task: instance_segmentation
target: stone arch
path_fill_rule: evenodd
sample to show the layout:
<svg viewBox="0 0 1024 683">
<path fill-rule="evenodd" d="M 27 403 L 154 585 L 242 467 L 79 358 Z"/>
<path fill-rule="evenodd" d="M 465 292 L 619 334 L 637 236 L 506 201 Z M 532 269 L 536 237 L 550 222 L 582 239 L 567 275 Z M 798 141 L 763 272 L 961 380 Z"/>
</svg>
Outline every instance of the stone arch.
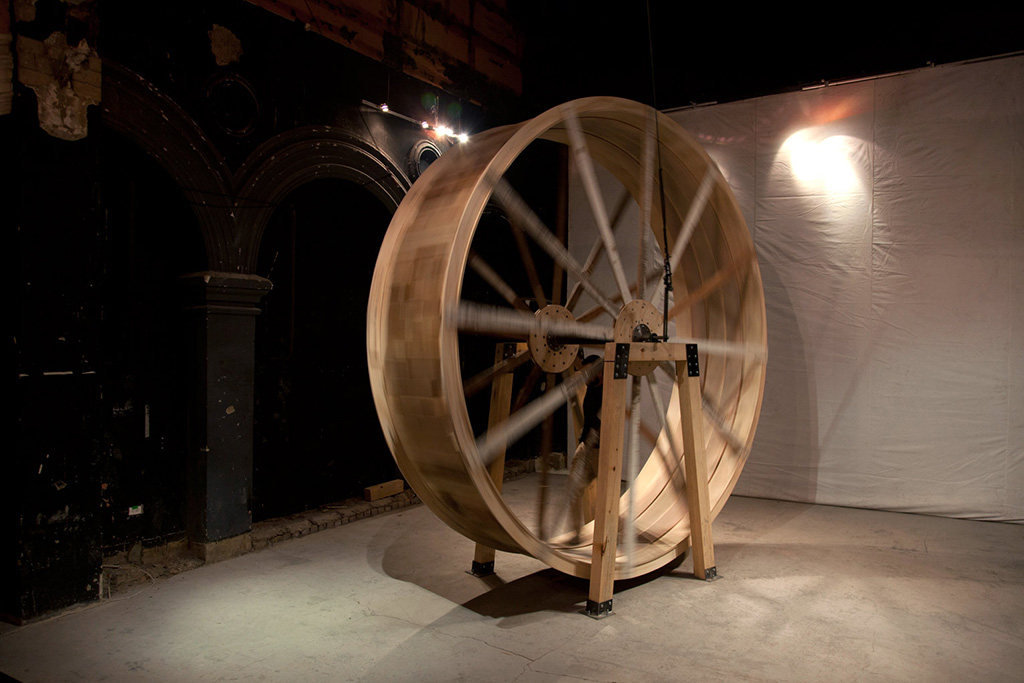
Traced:
<svg viewBox="0 0 1024 683">
<path fill-rule="evenodd" d="M 240 190 L 236 199 L 238 224 L 246 227 L 236 235 L 235 249 L 249 258 L 241 264 L 250 273 L 255 267 L 261 237 L 273 211 L 283 199 L 300 186 L 314 180 L 332 178 L 353 182 L 365 188 L 393 214 L 411 184 L 407 175 L 381 152 L 364 141 L 347 134 L 342 128 L 331 126 L 306 126 L 274 137 L 254 151 L 239 170 L 237 186 Z"/>
<path fill-rule="evenodd" d="M 409 176 L 377 147 L 337 126 L 304 126 L 280 134 L 261 144 L 233 174 L 219 151 L 191 116 L 157 87 L 119 64 L 104 62 L 102 108 L 105 125 L 135 142 L 167 170 L 194 209 L 207 250 L 211 271 L 251 273 L 257 261 L 260 237 L 275 208 L 289 193 L 301 185 L 320 178 L 337 178 L 363 185 L 393 213 L 411 184 Z"/>
<path fill-rule="evenodd" d="M 230 209 L 233 182 L 231 173 L 219 152 L 194 120 L 177 104 L 153 85 L 140 76 L 120 65 L 105 60 L 103 67 L 103 122 L 109 128 L 123 135 L 143 149 L 169 173 L 192 207 L 203 235 L 210 268 L 216 270 L 229 270 L 233 260 L 230 246 L 233 242 L 234 222 Z"/>
</svg>

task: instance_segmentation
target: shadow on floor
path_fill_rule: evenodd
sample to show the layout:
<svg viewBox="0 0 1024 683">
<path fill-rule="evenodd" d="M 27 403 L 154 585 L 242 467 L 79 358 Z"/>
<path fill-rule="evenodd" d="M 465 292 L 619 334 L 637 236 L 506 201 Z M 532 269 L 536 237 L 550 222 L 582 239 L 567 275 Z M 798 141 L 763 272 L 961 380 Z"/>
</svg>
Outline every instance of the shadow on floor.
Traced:
<svg viewBox="0 0 1024 683">
<path fill-rule="evenodd" d="M 497 574 L 481 580 L 491 589 L 461 605 L 482 616 L 494 618 L 503 618 L 546 611 L 567 613 L 580 611 L 584 606 L 588 597 L 589 581 L 568 575 L 553 569 L 545 569 L 509 582 L 503 582 Z M 678 569 L 687 557 L 683 555 L 661 569 L 638 578 L 615 582 L 615 595 L 620 594 L 671 573 Z M 692 578 L 693 574 L 679 574 Z"/>
</svg>

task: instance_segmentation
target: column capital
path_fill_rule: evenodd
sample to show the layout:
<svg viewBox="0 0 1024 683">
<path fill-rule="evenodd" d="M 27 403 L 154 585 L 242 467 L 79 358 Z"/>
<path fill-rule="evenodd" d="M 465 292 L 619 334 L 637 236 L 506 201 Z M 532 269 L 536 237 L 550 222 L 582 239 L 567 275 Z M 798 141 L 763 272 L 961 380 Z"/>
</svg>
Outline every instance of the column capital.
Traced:
<svg viewBox="0 0 1024 683">
<path fill-rule="evenodd" d="M 213 312 L 256 315 L 260 312 L 256 305 L 272 288 L 271 280 L 252 274 L 215 271 L 201 271 L 180 276 L 179 279 L 186 291 L 188 299 L 186 307 L 191 310 L 200 309 Z"/>
</svg>

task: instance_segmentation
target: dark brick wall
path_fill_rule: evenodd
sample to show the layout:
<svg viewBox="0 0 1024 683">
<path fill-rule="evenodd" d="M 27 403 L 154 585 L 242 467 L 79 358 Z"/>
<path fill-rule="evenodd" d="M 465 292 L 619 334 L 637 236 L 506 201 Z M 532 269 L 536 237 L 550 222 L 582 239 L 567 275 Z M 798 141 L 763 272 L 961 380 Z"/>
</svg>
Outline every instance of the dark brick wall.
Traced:
<svg viewBox="0 0 1024 683">
<path fill-rule="evenodd" d="M 5 267 L 18 275 L 12 291 L 16 292 L 10 345 L 15 421 L 4 463 L 5 524 L 12 533 L 3 535 L 7 554 L 4 611 L 16 617 L 33 615 L 97 595 L 100 563 L 99 511 L 99 464 L 102 448 L 102 381 L 97 369 L 102 314 L 103 224 L 98 202 L 98 146 L 94 138 L 71 143 L 57 140 L 32 127 L 32 111 L 26 112 L 15 104 L 14 124 L 23 124 L 11 144 L 17 160 L 5 222 L 5 241 L 12 246 Z"/>
<path fill-rule="evenodd" d="M 209 269 L 209 236 L 185 187 L 137 143 L 112 131 L 98 106 L 88 108 L 88 135 L 78 141 L 58 140 L 39 128 L 36 91 L 15 82 L 12 114 L 0 116 L 1 165 L 10 179 L 0 190 L 7 292 L 15 292 L 14 319 L 5 342 L 4 366 L 17 407 L 7 418 L 14 445 L 2 460 L 3 511 L 0 550 L 0 610 L 10 618 L 25 619 L 97 596 L 102 555 L 185 538 L 189 492 L 185 450 L 191 391 L 187 361 L 190 332 L 179 275 Z M 58 31 L 72 44 L 83 38 L 98 51 L 110 73 L 122 66 L 171 99 L 236 174 L 263 144 L 305 127 L 332 126 L 407 174 L 409 151 L 428 136 L 414 123 L 368 110 L 361 101 L 384 102 L 411 118 L 440 119 L 472 132 L 509 121 L 497 112 L 437 90 L 243 1 L 159 4 L 109 0 L 68 5 L 58 0 L 38 0 L 34 20 L 14 22 L 13 33 L 41 41 Z M 263 355 L 254 368 L 256 433 L 272 436 L 256 451 L 254 493 L 260 517 L 292 514 L 361 492 L 361 487 L 397 476 L 379 431 L 365 379 L 364 292 L 389 215 L 366 190 L 351 183 L 341 204 L 296 191 L 279 212 L 307 212 L 297 273 L 269 267 L 274 251 L 249 246 L 237 263 L 260 264 L 257 275 L 301 283 L 303 297 L 290 301 L 285 281 L 265 304 L 273 309 L 260 324 L 264 341 L 292 332 L 291 309 L 297 314 L 303 356 L 276 367 Z M 238 60 L 218 65 L 209 40 L 214 24 L 228 28 L 241 44 Z M 252 469 L 208 494 L 209 508 L 254 477 Z M 264 232 L 270 246 L 290 243 L 289 228 L 275 217 Z M 144 131 L 161 148 L 184 144 L 170 128 Z M 231 196 L 202 196 L 201 201 L 230 213 Z M 338 356 L 324 333 L 344 335 L 347 346 Z M 282 406 L 278 390 L 283 382 L 301 388 Z M 282 411 L 305 416 L 291 425 L 272 422 Z M 356 447 L 340 451 L 337 445 L 352 434 Z M 358 422 L 358 430 L 338 425 L 339 416 Z M 221 340 L 228 354 L 237 340 Z M 142 515 L 129 515 L 129 508 L 142 505 Z"/>
</svg>

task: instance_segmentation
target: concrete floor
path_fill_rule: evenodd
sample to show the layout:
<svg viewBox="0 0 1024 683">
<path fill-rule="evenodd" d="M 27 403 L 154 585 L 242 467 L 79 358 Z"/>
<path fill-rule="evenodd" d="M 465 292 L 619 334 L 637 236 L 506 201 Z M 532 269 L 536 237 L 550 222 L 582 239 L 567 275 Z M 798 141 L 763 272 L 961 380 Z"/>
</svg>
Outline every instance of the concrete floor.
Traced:
<svg viewBox="0 0 1024 683">
<path fill-rule="evenodd" d="M 447 528 L 421 505 L 279 544 L 266 550 L 180 574 L 123 596 L 20 628 L 5 626 L 0 633 L 0 670 L 20 681 L 517 681 L 521 683 L 556 681 L 1024 681 L 1024 526 L 954 520 L 733 497 L 714 526 L 717 565 L 723 578 L 710 584 L 692 579 L 690 560 L 659 575 L 617 586 L 613 616 L 598 622 L 577 613 L 586 599 L 587 583 L 559 574 L 530 558 L 498 554 L 498 576 L 485 581 L 465 574 L 473 545 Z M 507 484 L 510 489 L 532 485 L 526 477 Z"/>
</svg>

